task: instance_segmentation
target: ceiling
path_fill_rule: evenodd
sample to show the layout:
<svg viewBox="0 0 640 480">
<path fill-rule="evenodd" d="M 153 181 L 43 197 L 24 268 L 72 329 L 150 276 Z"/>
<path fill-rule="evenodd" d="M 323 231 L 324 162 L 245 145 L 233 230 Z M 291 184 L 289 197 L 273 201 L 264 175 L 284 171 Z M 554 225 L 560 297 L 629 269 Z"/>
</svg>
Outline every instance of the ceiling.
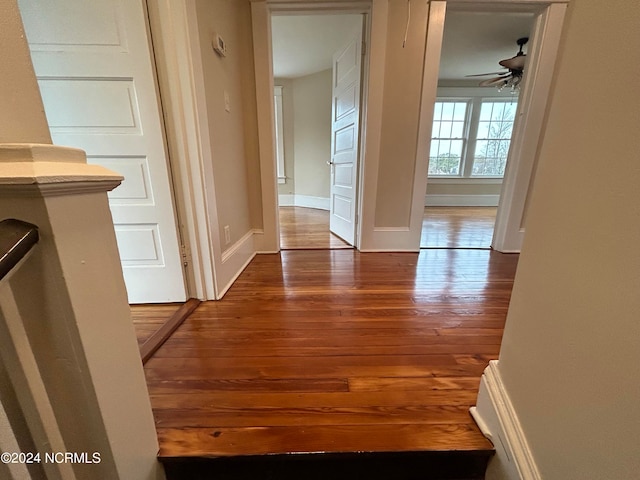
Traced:
<svg viewBox="0 0 640 480">
<path fill-rule="evenodd" d="M 462 80 L 475 84 L 482 79 L 465 79 L 465 75 L 493 72 L 500 70 L 498 61 L 514 56 L 518 49 L 516 42 L 518 38 L 529 35 L 534 15 L 527 13 L 486 13 L 459 11 L 449 11 L 446 16 L 439 77 L 441 81 L 458 82 Z M 310 15 L 296 16 L 272 16 L 273 69 L 275 78 L 294 78 L 314 73 L 331 68 L 332 54 L 348 40 L 348 36 L 360 20 L 360 15 Z"/>
<path fill-rule="evenodd" d="M 511 58 L 517 53 L 518 49 L 516 39 L 529 36 L 534 15 L 526 13 L 486 13 L 453 11 L 446 14 L 439 77 L 440 81 L 455 81 L 464 80 L 471 81 L 464 75 L 479 74 L 504 70 L 498 64 L 499 60 Z M 474 84 L 482 79 L 473 79 Z M 523 49 L 526 54 L 528 45 Z"/>
<path fill-rule="evenodd" d="M 314 73 L 331 68 L 333 54 L 348 41 L 350 35 L 361 21 L 361 15 L 320 15 L 272 16 L 272 23 L 273 74 L 275 78 L 294 78 Z"/>
</svg>

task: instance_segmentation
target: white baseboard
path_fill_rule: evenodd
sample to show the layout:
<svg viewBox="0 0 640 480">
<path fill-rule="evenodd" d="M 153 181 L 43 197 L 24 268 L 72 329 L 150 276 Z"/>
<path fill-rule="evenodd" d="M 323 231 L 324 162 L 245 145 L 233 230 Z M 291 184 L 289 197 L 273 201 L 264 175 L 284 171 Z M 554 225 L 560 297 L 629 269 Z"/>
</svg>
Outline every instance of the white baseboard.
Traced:
<svg viewBox="0 0 640 480">
<path fill-rule="evenodd" d="M 497 360 L 491 362 L 485 370 L 481 380 L 480 388 L 476 407 L 471 407 L 471 414 L 482 432 L 493 444 L 496 450 L 496 455 L 491 459 L 486 475 L 486 480 L 542 480 L 540 474 L 513 406 L 501 378 Z"/>
<path fill-rule="evenodd" d="M 242 272 L 254 257 L 257 253 L 254 244 L 254 230 L 249 230 L 246 234 L 229 248 L 222 253 L 221 264 L 217 277 L 218 292 L 217 293 L 217 300 L 221 299 Z"/>
<path fill-rule="evenodd" d="M 427 194 L 425 197 L 425 206 L 498 206 L 500 195 L 485 194 L 481 195 L 444 194 Z"/>
<path fill-rule="evenodd" d="M 293 206 L 311 208 L 326 210 L 330 210 L 330 199 L 326 197 L 322 197 L 294 194 L 281 194 L 278 196 L 279 206 Z"/>
</svg>

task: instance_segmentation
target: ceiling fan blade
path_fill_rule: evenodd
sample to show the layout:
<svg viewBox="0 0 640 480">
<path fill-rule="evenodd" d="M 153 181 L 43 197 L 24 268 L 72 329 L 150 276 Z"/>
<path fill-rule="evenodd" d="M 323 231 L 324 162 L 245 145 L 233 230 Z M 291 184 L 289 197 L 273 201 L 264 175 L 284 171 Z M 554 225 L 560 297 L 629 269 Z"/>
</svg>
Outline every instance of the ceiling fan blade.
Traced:
<svg viewBox="0 0 640 480">
<path fill-rule="evenodd" d="M 509 59 L 505 59 L 497 63 L 502 66 L 510 70 L 523 70 L 525 65 L 526 55 L 522 54 L 523 55 L 518 55 Z"/>
<path fill-rule="evenodd" d="M 465 77 L 477 77 L 491 75 L 503 75 L 509 73 L 508 71 L 500 71 L 498 72 L 494 72 L 479 74 L 469 75 L 465 75 Z"/>
<path fill-rule="evenodd" d="M 493 86 L 498 85 L 501 83 L 506 83 L 508 80 L 510 76 L 508 75 L 504 75 L 506 76 L 501 76 L 490 79 L 485 80 L 479 83 L 479 86 Z"/>
</svg>

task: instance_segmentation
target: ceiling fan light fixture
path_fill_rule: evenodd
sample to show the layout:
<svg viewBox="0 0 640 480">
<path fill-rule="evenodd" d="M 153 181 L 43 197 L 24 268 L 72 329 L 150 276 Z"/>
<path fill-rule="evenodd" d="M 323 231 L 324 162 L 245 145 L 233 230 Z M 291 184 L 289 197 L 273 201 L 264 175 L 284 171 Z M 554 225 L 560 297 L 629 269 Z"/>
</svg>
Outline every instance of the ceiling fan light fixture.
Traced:
<svg viewBox="0 0 640 480">
<path fill-rule="evenodd" d="M 497 77 L 480 82 L 479 86 L 496 86 L 500 92 L 505 88 L 510 88 L 512 94 L 517 94 L 519 90 L 519 86 L 521 82 L 526 61 L 526 55 L 523 51 L 523 47 L 528 41 L 529 37 L 520 37 L 516 42 L 520 49 L 515 56 L 511 58 L 502 60 L 497 63 L 501 66 L 509 71 Z M 480 74 L 478 75 L 468 75 L 468 77 L 488 75 L 491 74 Z"/>
</svg>

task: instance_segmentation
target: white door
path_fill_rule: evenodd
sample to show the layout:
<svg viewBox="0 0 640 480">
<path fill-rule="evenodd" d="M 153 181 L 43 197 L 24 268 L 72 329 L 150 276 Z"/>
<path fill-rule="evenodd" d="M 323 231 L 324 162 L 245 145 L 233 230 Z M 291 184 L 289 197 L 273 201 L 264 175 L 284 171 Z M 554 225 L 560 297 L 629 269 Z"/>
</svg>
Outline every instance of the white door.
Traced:
<svg viewBox="0 0 640 480">
<path fill-rule="evenodd" d="M 331 154 L 330 229 L 336 235 L 353 245 L 355 241 L 357 204 L 357 186 L 358 168 L 360 99 L 362 60 L 362 24 L 360 24 L 346 45 L 334 54 L 333 59 L 332 108 Z"/>
<path fill-rule="evenodd" d="M 185 301 L 186 293 L 159 104 L 143 0 L 19 0 L 20 7 L 54 144 L 78 147 L 86 151 L 89 163 L 98 163 L 121 174 L 126 178 L 120 187 L 110 193 L 109 199 L 130 303 Z"/>
</svg>

